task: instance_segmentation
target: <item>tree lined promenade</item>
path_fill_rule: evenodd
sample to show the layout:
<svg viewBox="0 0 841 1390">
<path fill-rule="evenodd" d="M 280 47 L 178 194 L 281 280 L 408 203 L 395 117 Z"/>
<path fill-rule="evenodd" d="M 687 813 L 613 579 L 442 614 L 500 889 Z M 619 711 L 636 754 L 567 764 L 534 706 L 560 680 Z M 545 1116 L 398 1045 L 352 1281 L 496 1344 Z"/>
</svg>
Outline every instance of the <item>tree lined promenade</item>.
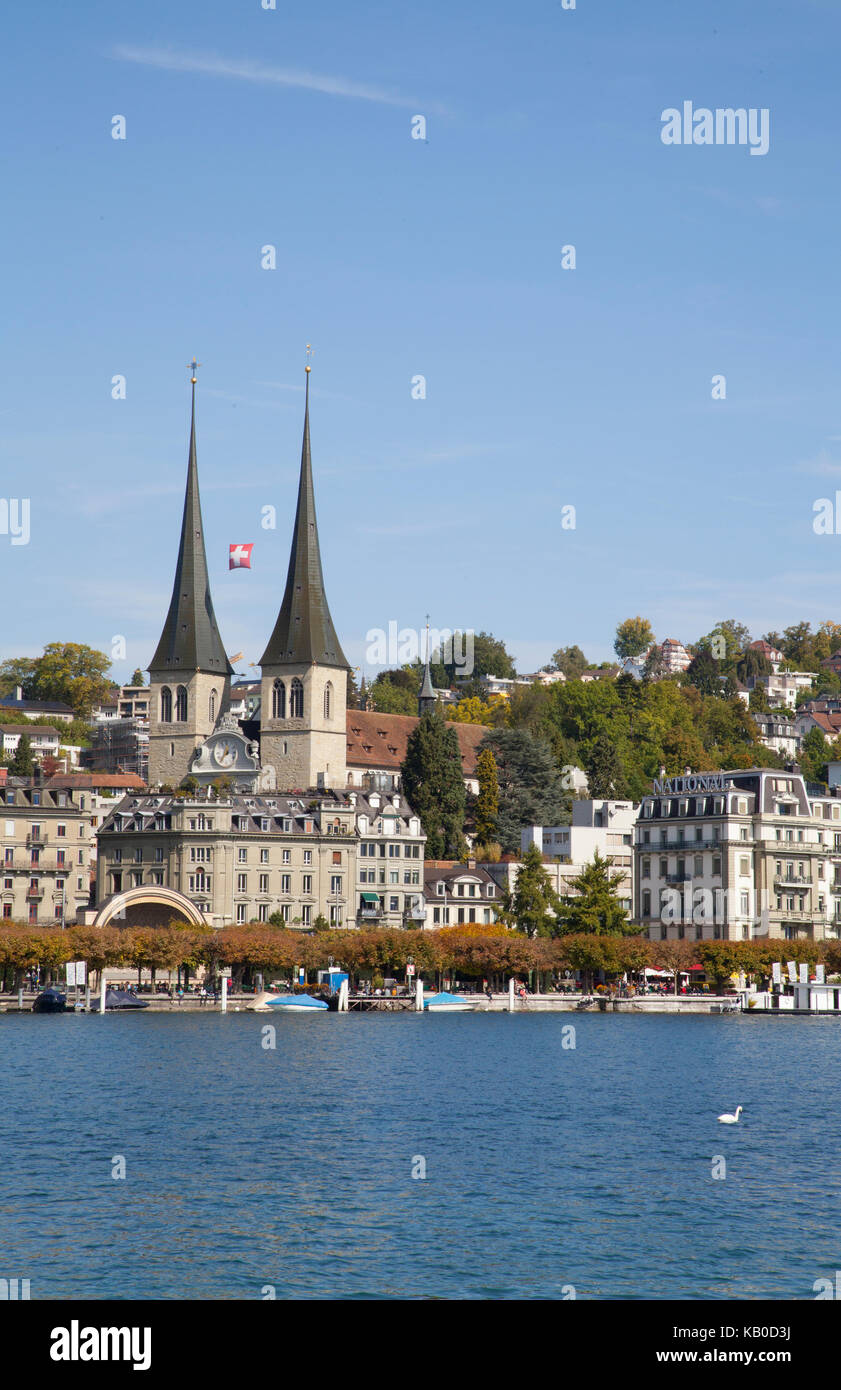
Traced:
<svg viewBox="0 0 841 1390">
<path fill-rule="evenodd" d="M 574 933 L 556 937 L 532 936 L 505 927 L 469 924 L 436 930 L 331 930 L 303 933 L 259 923 L 228 927 L 216 932 L 173 922 L 165 928 L 73 927 L 64 930 L 9 923 L 0 928 L 0 978 L 3 992 L 12 992 L 22 985 L 25 973 L 38 965 L 47 978 L 60 979 L 66 961 L 86 960 L 91 971 L 117 967 L 154 972 L 204 967 L 214 975 L 222 964 L 231 971 L 235 989 L 259 974 L 268 980 L 287 977 L 296 966 L 309 972 L 326 967 L 329 958 L 352 975 L 401 975 L 410 961 L 421 976 L 452 974 L 463 980 L 486 980 L 500 990 L 511 976 L 530 978 L 535 989 L 550 989 L 553 977 L 566 971 L 580 972 L 588 986 L 603 972 L 608 981 L 649 967 L 676 972 L 699 964 L 719 987 L 737 970 L 758 977 L 770 976 L 773 962 L 824 963 L 829 974 L 841 973 L 841 941 L 821 942 L 760 939 L 748 942 L 708 941 L 649 941 L 640 936 Z"/>
</svg>

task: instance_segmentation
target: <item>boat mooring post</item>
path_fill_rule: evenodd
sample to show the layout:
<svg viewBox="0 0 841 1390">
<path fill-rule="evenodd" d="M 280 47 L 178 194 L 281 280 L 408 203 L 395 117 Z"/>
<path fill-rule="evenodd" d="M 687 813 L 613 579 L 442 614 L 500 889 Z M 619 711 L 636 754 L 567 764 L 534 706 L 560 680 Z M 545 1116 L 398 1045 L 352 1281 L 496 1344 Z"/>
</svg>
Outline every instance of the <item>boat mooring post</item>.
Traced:
<svg viewBox="0 0 841 1390">
<path fill-rule="evenodd" d="M 338 1012 L 349 1012 L 349 987 L 348 980 L 343 980 L 340 985 L 338 1004 Z"/>
<path fill-rule="evenodd" d="M 416 983 L 416 995 L 415 1010 L 423 1013 L 424 1005 L 424 1000 L 423 996 L 424 992 L 424 988 L 422 979 L 419 976 Z"/>
<path fill-rule="evenodd" d="M 85 990 L 84 1011 L 89 1013 L 91 1004 L 91 993 L 89 977 L 86 980 Z"/>
<path fill-rule="evenodd" d="M 18 1007 L 19 1011 L 23 1011 L 23 996 L 24 992 L 22 986 L 18 991 Z"/>
<path fill-rule="evenodd" d="M 509 981 L 508 996 L 509 994 L 508 1007 L 508 1012 L 514 1012 L 515 1008 L 515 982 L 513 976 Z"/>
<path fill-rule="evenodd" d="M 227 986 L 228 982 L 226 974 L 223 974 L 221 980 L 221 1013 L 226 1015 L 228 1002 L 227 993 Z"/>
<path fill-rule="evenodd" d="M 103 1015 L 105 1011 L 106 993 L 106 975 L 104 969 L 100 973 L 100 990 L 99 1013 Z"/>
</svg>

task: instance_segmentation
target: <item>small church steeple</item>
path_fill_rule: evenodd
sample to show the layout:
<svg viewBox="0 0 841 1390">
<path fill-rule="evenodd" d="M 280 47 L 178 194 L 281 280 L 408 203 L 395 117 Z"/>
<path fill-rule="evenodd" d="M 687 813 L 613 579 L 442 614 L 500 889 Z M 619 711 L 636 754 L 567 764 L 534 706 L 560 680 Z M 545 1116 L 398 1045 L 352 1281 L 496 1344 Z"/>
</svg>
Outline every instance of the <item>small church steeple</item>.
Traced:
<svg viewBox="0 0 841 1390">
<path fill-rule="evenodd" d="M 437 693 L 432 683 L 430 668 L 430 650 L 429 617 L 427 614 L 426 625 L 426 655 L 424 675 L 418 698 L 418 713 L 420 717 L 427 712 L 433 712 L 437 705 Z"/>
</svg>

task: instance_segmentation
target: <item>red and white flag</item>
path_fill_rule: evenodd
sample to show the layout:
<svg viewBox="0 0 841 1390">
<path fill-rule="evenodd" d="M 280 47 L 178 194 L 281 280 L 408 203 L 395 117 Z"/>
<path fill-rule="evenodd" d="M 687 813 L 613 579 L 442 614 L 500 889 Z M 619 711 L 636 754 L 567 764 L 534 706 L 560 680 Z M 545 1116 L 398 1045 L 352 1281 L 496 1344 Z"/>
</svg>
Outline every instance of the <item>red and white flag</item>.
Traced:
<svg viewBox="0 0 841 1390">
<path fill-rule="evenodd" d="M 229 545 L 229 570 L 237 568 L 251 568 L 251 554 L 253 547 L 253 543 L 240 543 Z"/>
</svg>

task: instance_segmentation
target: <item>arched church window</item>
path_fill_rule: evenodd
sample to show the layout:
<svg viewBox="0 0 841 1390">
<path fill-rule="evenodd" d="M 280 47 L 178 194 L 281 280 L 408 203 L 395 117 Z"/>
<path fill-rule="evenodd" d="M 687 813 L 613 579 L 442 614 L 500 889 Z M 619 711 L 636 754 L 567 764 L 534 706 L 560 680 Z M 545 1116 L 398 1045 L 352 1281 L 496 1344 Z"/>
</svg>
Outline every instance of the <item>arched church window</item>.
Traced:
<svg viewBox="0 0 841 1390">
<path fill-rule="evenodd" d="M 293 718 L 303 718 L 303 685 L 299 678 L 295 677 L 291 683 L 290 698 L 290 716 Z"/>
<path fill-rule="evenodd" d="M 284 682 L 278 678 L 273 682 L 272 703 L 272 717 L 282 719 L 286 717 L 286 690 Z"/>
<path fill-rule="evenodd" d="M 325 720 L 330 720 L 332 709 L 332 695 L 333 689 L 332 684 L 329 680 L 324 688 L 324 716 Z"/>
<path fill-rule="evenodd" d="M 215 722 L 216 716 L 217 692 L 215 688 L 211 690 L 209 698 L 209 717 L 210 721 Z"/>
<path fill-rule="evenodd" d="M 161 690 L 160 695 L 160 716 L 161 722 L 172 722 L 172 694 L 171 690 L 168 686 L 164 686 Z"/>
<path fill-rule="evenodd" d="M 183 685 L 178 685 L 176 693 L 176 709 L 175 714 L 176 722 L 187 722 L 187 688 Z"/>
</svg>

